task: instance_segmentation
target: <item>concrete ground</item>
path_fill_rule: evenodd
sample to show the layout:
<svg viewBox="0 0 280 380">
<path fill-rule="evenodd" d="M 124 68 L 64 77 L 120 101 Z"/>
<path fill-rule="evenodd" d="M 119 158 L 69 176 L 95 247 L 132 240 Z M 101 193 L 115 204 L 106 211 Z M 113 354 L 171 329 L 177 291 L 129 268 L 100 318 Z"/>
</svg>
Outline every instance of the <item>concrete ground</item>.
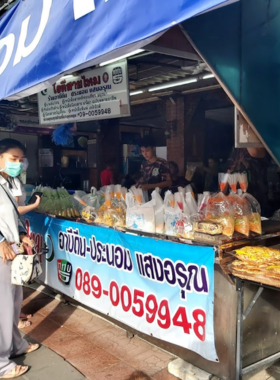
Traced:
<svg viewBox="0 0 280 380">
<path fill-rule="evenodd" d="M 80 380 L 84 379 L 95 380 L 129 380 L 131 375 L 137 371 L 142 371 L 149 375 L 152 380 L 180 380 L 168 373 L 167 367 L 169 362 L 175 359 L 174 356 L 136 337 L 128 338 L 125 331 L 94 314 L 53 298 L 53 293 L 42 286 L 35 285 L 31 288 L 24 288 L 23 313 L 33 313 L 32 326 L 21 331 L 30 342 L 38 342 L 43 344 L 38 351 L 16 359 L 16 363 L 28 365 L 32 368 L 24 375 L 18 378 L 24 380 Z M 270 367 L 245 376 L 242 380 L 280 380 L 280 361 Z M 213 376 L 213 380 L 218 378 Z"/>
<path fill-rule="evenodd" d="M 144 341 L 137 337 L 127 338 L 126 331 L 108 322 L 96 315 L 62 302 L 32 288 L 24 288 L 23 313 L 33 313 L 32 325 L 22 330 L 27 336 L 28 340 L 40 342 L 42 346 L 39 350 L 16 360 L 18 364 L 31 365 L 30 371 L 17 379 L 30 380 L 80 380 L 84 379 L 97 380 L 127 380 L 136 371 L 143 371 L 150 376 L 152 380 L 174 380 L 178 379 L 168 373 L 167 368 L 169 361 L 174 360 L 174 356 Z"/>
</svg>

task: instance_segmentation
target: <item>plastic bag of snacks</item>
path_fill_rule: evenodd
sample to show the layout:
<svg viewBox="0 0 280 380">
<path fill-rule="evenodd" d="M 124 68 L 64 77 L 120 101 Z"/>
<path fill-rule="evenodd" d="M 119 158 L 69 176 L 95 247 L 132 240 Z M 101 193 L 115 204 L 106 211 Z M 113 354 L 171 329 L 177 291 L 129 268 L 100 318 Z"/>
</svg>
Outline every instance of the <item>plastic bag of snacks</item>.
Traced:
<svg viewBox="0 0 280 380">
<path fill-rule="evenodd" d="M 91 190 L 90 194 L 87 194 L 81 198 L 85 201 L 85 203 L 88 205 L 96 209 L 98 209 L 100 206 L 97 191 L 95 187 L 92 187 Z"/>
<path fill-rule="evenodd" d="M 195 195 L 193 189 L 191 185 L 187 185 L 185 188 L 185 193 L 187 194 L 188 193 L 192 193 L 190 194 L 194 197 L 192 198 L 195 198 Z"/>
<path fill-rule="evenodd" d="M 174 229 L 177 222 L 182 216 L 182 210 L 179 206 L 178 203 L 175 203 L 174 195 L 169 191 L 168 190 L 165 194 L 164 205 L 164 214 L 165 230 L 165 234 L 169 235 L 174 236 L 175 232 Z"/>
<path fill-rule="evenodd" d="M 231 238 L 234 232 L 234 220 L 233 211 L 230 203 L 225 195 L 221 192 L 215 195 L 209 199 L 206 209 L 206 215 L 205 213 L 206 220 L 212 220 L 219 223 L 223 226 L 223 235 L 227 236 Z"/>
<path fill-rule="evenodd" d="M 144 199 L 143 192 L 141 188 L 137 188 L 134 186 L 133 186 L 129 189 L 129 193 L 133 194 L 134 198 L 136 202 L 136 204 L 140 205 L 144 203 Z"/>
<path fill-rule="evenodd" d="M 185 196 L 185 199 L 189 215 L 189 216 L 194 215 L 195 215 L 199 212 L 198 211 L 197 203 L 194 198 L 190 192 L 187 192 Z"/>
<path fill-rule="evenodd" d="M 189 239 L 193 239 L 194 237 L 193 229 L 192 224 L 189 217 L 183 214 L 181 214 L 174 227 L 174 235 L 181 238 Z"/>
<path fill-rule="evenodd" d="M 250 205 L 246 199 L 240 196 L 235 194 L 232 194 L 228 196 L 228 200 L 229 200 L 232 206 L 234 212 L 235 222 L 234 228 L 236 232 L 240 233 L 248 237 L 250 233 L 250 226 L 249 219 L 250 209 Z"/>
<path fill-rule="evenodd" d="M 97 216 L 97 212 L 96 211 L 93 207 L 87 206 L 85 207 L 84 207 L 81 213 L 82 220 L 83 218 L 87 223 L 92 223 L 96 220 Z"/>
<path fill-rule="evenodd" d="M 261 235 L 262 234 L 261 215 L 261 208 L 259 203 L 252 195 L 248 193 L 244 193 L 242 197 L 248 201 L 250 205 L 251 209 L 249 216 L 250 231 Z"/>
<path fill-rule="evenodd" d="M 164 205 L 163 200 L 160 195 L 159 193 L 159 189 L 158 188 L 154 190 L 151 195 L 152 199 L 154 202 L 155 223 L 155 232 L 161 234 L 165 233 L 164 232 Z"/>
<path fill-rule="evenodd" d="M 210 198 L 210 192 L 207 191 L 202 194 L 199 194 L 198 197 L 198 213 L 203 216 L 205 217 L 206 210 L 208 202 L 208 201 Z"/>
<path fill-rule="evenodd" d="M 218 176 L 219 184 L 221 192 L 223 192 L 225 190 L 228 183 L 229 174 L 227 173 L 219 173 Z"/>
<path fill-rule="evenodd" d="M 153 200 L 147 203 L 143 204 L 138 204 L 138 201 L 134 197 L 132 193 L 128 192 L 126 195 L 126 203 L 127 207 L 126 218 L 126 227 L 129 229 L 133 229 L 145 232 L 155 233 L 156 228 L 155 227 L 155 219 L 154 206 L 155 204 Z"/>
</svg>

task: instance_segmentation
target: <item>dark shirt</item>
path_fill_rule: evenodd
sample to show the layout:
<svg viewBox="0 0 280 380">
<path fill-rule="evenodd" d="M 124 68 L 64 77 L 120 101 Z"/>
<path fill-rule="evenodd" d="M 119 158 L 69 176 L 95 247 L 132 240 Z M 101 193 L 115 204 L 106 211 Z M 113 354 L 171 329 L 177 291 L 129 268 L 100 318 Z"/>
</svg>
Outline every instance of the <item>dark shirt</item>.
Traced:
<svg viewBox="0 0 280 380">
<path fill-rule="evenodd" d="M 173 186 L 169 187 L 170 192 L 171 190 L 173 194 L 174 193 L 178 192 L 178 187 L 182 187 L 184 188 L 190 183 L 189 181 L 184 178 L 186 177 L 180 176 L 182 177 L 177 177 L 175 181 L 175 179 L 172 179 L 172 185 Z"/>
<path fill-rule="evenodd" d="M 268 153 L 262 158 L 255 158 L 250 155 L 247 149 L 234 149 L 232 152 L 227 164 L 227 169 L 231 171 L 232 173 L 237 172 L 241 173 L 246 171 L 248 178 L 248 193 L 252 194 L 258 201 L 262 209 L 262 215 L 266 216 L 270 212 L 268 202 L 268 189 L 267 170 L 270 163 L 270 157 Z"/>
<path fill-rule="evenodd" d="M 141 183 L 146 184 L 154 184 L 163 182 L 166 180 L 165 175 L 167 174 L 171 175 L 170 171 L 169 166 L 167 161 L 161 158 L 157 158 L 155 162 L 151 163 L 145 160 L 142 164 L 141 167 L 142 178 Z"/>
</svg>

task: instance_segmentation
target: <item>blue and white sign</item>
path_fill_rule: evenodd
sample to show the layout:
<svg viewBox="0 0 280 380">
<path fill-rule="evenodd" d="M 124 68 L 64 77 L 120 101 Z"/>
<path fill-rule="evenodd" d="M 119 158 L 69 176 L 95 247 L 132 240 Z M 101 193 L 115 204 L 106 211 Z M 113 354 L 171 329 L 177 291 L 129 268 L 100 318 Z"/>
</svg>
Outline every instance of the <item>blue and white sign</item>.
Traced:
<svg viewBox="0 0 280 380">
<path fill-rule="evenodd" d="M 0 21 L 0 99 L 21 97 L 40 92 L 51 85 L 65 73 L 71 73 L 79 69 L 91 66 L 128 53 L 144 46 L 156 38 L 158 34 L 187 19 L 220 4 L 227 3 L 228 0 L 173 0 L 171 5 L 170 0 L 98 0 L 20 0 L 14 7 L 4 14 Z"/>
<path fill-rule="evenodd" d="M 43 260 L 43 273 L 41 280 L 46 284 L 88 306 L 144 333 L 194 351 L 210 361 L 218 361 L 215 345 L 213 321 L 214 297 L 214 248 L 192 246 L 122 233 L 112 229 L 92 226 L 68 221 L 59 220 L 32 213 L 27 219 L 27 228 L 39 249 L 45 242 L 49 252 Z"/>
</svg>

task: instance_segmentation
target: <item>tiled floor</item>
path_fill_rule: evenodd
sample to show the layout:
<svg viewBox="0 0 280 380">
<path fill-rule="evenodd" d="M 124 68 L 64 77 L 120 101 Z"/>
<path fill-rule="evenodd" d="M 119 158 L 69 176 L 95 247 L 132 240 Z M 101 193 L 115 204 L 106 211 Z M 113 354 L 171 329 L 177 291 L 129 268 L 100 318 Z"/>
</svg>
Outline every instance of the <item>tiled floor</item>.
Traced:
<svg viewBox="0 0 280 380">
<path fill-rule="evenodd" d="M 130 339 L 126 337 L 126 332 L 98 317 L 70 305 L 66 305 L 44 294 L 28 288 L 24 288 L 23 312 L 34 314 L 31 326 L 22 330 L 28 335 L 60 355 L 76 368 L 90 380 L 127 380 L 134 371 L 142 371 L 149 375 L 153 380 L 175 380 L 178 379 L 168 373 L 167 368 L 169 362 L 175 358 L 171 355 L 143 341 L 137 337 Z"/>
</svg>

